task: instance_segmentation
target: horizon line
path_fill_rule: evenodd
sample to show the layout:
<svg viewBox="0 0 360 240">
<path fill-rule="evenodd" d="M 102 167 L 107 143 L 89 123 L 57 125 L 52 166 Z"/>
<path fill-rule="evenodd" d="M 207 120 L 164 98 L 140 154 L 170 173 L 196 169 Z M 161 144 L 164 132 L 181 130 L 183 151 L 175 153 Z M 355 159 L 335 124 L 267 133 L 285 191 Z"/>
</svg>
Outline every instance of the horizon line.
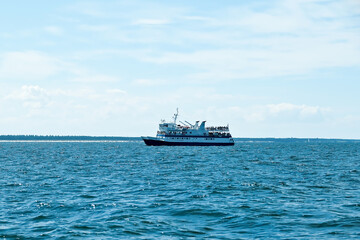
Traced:
<svg viewBox="0 0 360 240">
<path fill-rule="evenodd" d="M 15 138 L 16 137 L 30 137 L 49 138 L 47 137 L 54 138 L 62 138 L 66 137 L 75 138 L 141 138 L 141 136 L 120 136 L 98 135 L 54 135 L 48 134 L 48 135 L 26 134 L 1 134 L 0 138 L 9 137 Z M 347 138 L 325 137 L 232 137 L 235 139 L 280 139 L 278 140 L 285 139 L 292 139 L 297 140 L 295 139 L 304 140 L 347 140 L 360 141 L 360 138 Z"/>
</svg>

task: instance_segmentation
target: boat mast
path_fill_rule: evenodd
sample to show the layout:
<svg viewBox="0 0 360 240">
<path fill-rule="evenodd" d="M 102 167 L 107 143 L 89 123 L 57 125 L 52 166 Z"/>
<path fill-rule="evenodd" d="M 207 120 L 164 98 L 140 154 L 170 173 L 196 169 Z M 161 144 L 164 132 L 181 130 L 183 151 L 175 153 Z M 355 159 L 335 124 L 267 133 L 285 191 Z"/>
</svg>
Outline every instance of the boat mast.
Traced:
<svg viewBox="0 0 360 240">
<path fill-rule="evenodd" d="M 175 125 L 176 123 L 176 122 L 178 115 L 178 109 L 177 107 L 176 112 L 173 117 L 174 121 Z"/>
</svg>

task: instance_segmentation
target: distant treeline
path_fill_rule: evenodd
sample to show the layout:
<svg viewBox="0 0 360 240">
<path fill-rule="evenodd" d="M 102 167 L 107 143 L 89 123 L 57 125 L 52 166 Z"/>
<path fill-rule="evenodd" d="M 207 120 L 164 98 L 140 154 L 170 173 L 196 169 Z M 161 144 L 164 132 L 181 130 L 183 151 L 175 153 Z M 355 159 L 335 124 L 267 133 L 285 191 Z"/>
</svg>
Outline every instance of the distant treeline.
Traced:
<svg viewBox="0 0 360 240">
<path fill-rule="evenodd" d="M 16 141 L 27 140 L 50 140 L 57 141 L 55 140 L 62 141 L 66 141 L 70 140 L 79 141 L 97 141 L 95 140 L 102 141 L 109 141 L 130 140 L 137 140 L 141 138 L 129 137 L 125 137 L 105 136 L 67 136 L 47 135 L 0 135 L 0 140 L 12 140 Z"/>
<path fill-rule="evenodd" d="M 69 136 L 47 135 L 0 135 L 0 140 L 5 141 L 3 140 L 24 141 L 28 140 L 39 141 L 43 140 L 54 141 L 72 141 L 70 140 L 77 141 L 110 141 L 133 140 L 142 140 L 138 137 L 127 137 L 105 136 Z M 360 139 L 356 140 L 350 139 L 333 139 L 311 138 L 235 138 L 235 142 L 311 142 L 354 142 L 356 141 L 360 143 Z"/>
<path fill-rule="evenodd" d="M 234 139 L 238 141 L 251 142 L 307 142 L 311 143 L 318 142 L 360 142 L 360 139 L 334 139 L 316 138 L 236 138 Z"/>
</svg>

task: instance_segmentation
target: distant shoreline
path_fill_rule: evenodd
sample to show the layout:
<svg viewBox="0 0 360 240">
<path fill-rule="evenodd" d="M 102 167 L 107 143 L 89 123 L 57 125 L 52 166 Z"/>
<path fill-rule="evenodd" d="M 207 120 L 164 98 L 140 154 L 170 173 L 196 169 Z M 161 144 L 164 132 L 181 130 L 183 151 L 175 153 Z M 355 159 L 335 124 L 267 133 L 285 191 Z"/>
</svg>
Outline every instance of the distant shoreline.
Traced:
<svg viewBox="0 0 360 240">
<path fill-rule="evenodd" d="M 0 141 L 121 141 L 125 141 L 133 140 L 131 141 L 141 140 L 141 137 L 130 137 L 108 136 L 74 136 L 68 135 L 70 136 L 50 135 L 0 135 Z M 238 142 L 311 142 L 360 142 L 360 139 L 345 139 L 315 138 L 233 138 Z"/>
<path fill-rule="evenodd" d="M 8 140 L 9 141 L 24 141 L 28 140 L 33 141 L 39 141 L 43 140 L 50 141 L 112 141 L 133 140 L 142 139 L 139 137 L 127 137 L 105 136 L 75 136 L 67 135 L 69 136 L 53 135 L 0 135 L 0 141 Z"/>
</svg>

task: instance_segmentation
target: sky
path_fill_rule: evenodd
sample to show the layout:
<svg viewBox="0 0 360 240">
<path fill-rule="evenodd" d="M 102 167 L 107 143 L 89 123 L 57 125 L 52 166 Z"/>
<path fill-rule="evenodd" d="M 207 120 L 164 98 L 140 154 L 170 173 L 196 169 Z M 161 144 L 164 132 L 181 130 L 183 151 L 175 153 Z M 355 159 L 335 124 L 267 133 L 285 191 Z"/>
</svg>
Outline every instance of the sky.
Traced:
<svg viewBox="0 0 360 240">
<path fill-rule="evenodd" d="M 119 0 L 95 1 L 67 0 L 59 1 L 37 0 L 2 1 L 0 14 L 0 135 L 15 134 L 61 135 L 127 136 L 155 135 L 161 119 L 169 120 L 179 107 L 179 119 L 191 122 L 206 120 L 208 125 L 229 125 L 233 137 L 280 137 L 360 139 L 360 0 L 263 0 L 255 1 L 229 0 L 225 1 L 203 0 L 159 1 Z"/>
</svg>

